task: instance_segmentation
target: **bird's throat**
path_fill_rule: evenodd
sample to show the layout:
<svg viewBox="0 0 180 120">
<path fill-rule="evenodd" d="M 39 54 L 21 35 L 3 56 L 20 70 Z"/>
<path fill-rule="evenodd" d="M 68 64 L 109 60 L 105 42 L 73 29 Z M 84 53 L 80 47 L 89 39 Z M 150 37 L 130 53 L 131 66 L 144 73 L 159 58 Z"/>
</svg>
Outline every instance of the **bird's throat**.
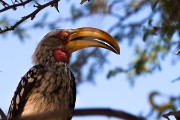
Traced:
<svg viewBox="0 0 180 120">
<path fill-rule="evenodd" d="M 66 50 L 64 49 L 60 49 L 58 48 L 53 50 L 53 55 L 56 62 L 66 62 L 66 64 L 69 60 L 69 57 Z"/>
</svg>

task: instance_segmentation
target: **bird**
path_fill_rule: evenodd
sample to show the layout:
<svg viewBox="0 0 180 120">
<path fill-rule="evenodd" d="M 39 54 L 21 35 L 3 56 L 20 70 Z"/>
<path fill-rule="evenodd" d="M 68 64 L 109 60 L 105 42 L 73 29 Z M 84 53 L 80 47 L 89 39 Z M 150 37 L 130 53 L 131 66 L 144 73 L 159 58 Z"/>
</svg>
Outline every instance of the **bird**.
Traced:
<svg viewBox="0 0 180 120">
<path fill-rule="evenodd" d="M 96 28 L 88 27 L 83 27 L 75 29 L 57 29 L 50 32 L 46 34 L 38 44 L 33 54 L 32 59 L 34 65 L 29 70 L 21 79 L 17 87 L 13 97 L 10 104 L 8 113 L 6 118 L 9 120 L 31 115 L 37 115 L 44 112 L 51 112 L 57 110 L 73 110 L 75 106 L 76 96 L 76 85 L 75 78 L 69 67 L 70 59 L 72 53 L 79 50 L 91 47 L 98 47 L 106 49 L 111 51 L 117 54 L 120 54 L 120 47 L 117 41 L 108 33 L 102 30 Z M 62 116 L 47 120 L 71 120 L 72 116 Z"/>
</svg>

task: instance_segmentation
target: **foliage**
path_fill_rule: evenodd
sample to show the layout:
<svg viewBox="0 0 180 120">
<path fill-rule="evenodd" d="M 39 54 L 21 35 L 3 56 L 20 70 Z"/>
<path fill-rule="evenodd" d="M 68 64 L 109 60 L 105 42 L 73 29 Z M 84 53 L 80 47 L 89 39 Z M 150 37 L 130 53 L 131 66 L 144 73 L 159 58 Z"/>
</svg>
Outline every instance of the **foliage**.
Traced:
<svg viewBox="0 0 180 120">
<path fill-rule="evenodd" d="M 177 107 L 175 107 L 179 105 L 175 102 L 178 102 L 179 98 L 180 97 L 176 97 L 167 95 L 163 95 L 163 94 L 156 91 L 152 91 L 149 95 L 149 102 L 152 108 L 152 109 L 149 114 L 148 116 L 149 116 L 154 112 L 152 111 L 156 111 L 158 112 L 157 117 L 158 118 L 160 118 L 163 114 L 165 112 L 168 110 L 170 110 L 174 112 L 178 111 L 177 110 Z M 162 103 L 159 105 L 156 103 L 154 99 L 156 97 L 165 97 L 170 100 L 167 101 L 167 102 Z"/>
</svg>

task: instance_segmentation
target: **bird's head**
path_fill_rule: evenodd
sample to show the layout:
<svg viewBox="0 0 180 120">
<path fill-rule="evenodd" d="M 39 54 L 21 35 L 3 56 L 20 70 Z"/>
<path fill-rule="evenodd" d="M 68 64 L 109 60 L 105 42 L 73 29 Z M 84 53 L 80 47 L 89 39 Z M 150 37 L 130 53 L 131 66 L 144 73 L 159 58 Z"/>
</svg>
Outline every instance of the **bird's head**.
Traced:
<svg viewBox="0 0 180 120">
<path fill-rule="evenodd" d="M 50 63 L 57 62 L 64 62 L 68 63 L 70 57 L 73 52 L 84 48 L 91 47 L 99 47 L 107 49 L 117 54 L 120 54 L 120 48 L 116 40 L 109 34 L 101 30 L 94 28 L 86 27 L 82 27 L 84 28 L 72 29 L 63 29 L 55 30 L 51 32 L 44 36 L 45 37 L 41 40 L 36 49 L 33 56 L 33 62 L 36 64 L 45 64 L 48 62 L 52 62 Z"/>
</svg>

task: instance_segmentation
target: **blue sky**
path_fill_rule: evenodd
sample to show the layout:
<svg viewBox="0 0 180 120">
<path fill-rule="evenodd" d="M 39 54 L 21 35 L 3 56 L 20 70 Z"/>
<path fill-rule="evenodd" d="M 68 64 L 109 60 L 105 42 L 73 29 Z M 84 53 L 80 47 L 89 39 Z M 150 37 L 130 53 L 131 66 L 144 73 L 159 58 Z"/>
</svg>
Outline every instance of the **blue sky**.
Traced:
<svg viewBox="0 0 180 120">
<path fill-rule="evenodd" d="M 180 73 L 179 70 L 180 63 L 175 64 L 177 65 L 172 65 L 171 58 L 179 57 L 171 53 L 166 60 L 162 62 L 162 71 L 158 71 L 153 74 L 147 75 L 142 76 L 137 79 L 134 87 L 132 87 L 126 79 L 126 77 L 124 74 L 120 74 L 107 80 L 106 76 L 109 69 L 113 68 L 116 66 L 126 66 L 133 58 L 133 49 L 128 46 L 127 42 L 123 42 L 120 46 L 121 46 L 121 54 L 120 56 L 113 53 L 110 53 L 108 57 L 109 63 L 105 65 L 104 70 L 100 71 L 100 75 L 96 75 L 96 84 L 84 83 L 79 86 L 77 90 L 78 91 L 76 104 L 76 108 L 98 107 L 113 108 L 111 109 L 123 110 L 130 113 L 138 115 L 140 114 L 145 115 L 149 112 L 150 108 L 147 96 L 152 91 L 158 91 L 164 93 L 168 95 L 172 95 L 179 96 L 178 90 L 180 82 L 178 81 L 174 83 L 170 82 L 175 78 L 178 77 Z M 37 44 L 45 34 L 49 32 L 47 29 L 40 30 L 36 29 L 37 30 L 30 30 L 31 38 L 26 40 L 22 42 L 17 38 L 11 35 L 5 38 L 0 35 L 0 53 L 1 57 L 0 62 L 0 107 L 6 112 L 7 112 L 12 97 L 19 81 L 24 74 L 33 66 L 31 62 L 31 57 Z M 74 28 L 88 26 L 99 28 L 105 30 L 109 29 L 105 25 L 109 26 L 112 19 L 108 17 L 100 16 L 96 16 L 94 17 L 88 18 L 77 21 L 77 24 L 73 25 L 69 23 L 64 25 L 60 23 L 62 28 Z M 60 2 L 59 6 L 60 10 L 60 14 L 56 12 L 55 9 L 49 8 L 43 12 L 47 11 L 51 13 L 49 19 L 53 18 L 53 16 L 68 16 L 68 2 Z M 101 117 L 90 117 L 84 118 L 76 117 L 75 120 L 80 120 L 84 119 L 89 120 L 116 120 L 115 118 Z M 7 14 L 12 14 L 17 17 L 29 12 L 30 10 L 25 11 L 21 11 L 18 13 L 14 14 L 15 12 L 11 11 Z M 28 20 L 23 26 L 28 26 L 32 21 Z M 159 103 L 167 101 L 162 99 Z M 139 40 L 141 44 L 145 44 L 140 40 Z M 81 7 L 79 4 L 76 6 Z M 37 15 L 43 15 L 41 13 Z M 38 20 L 38 16 L 37 18 L 34 20 Z M 96 20 L 96 23 L 92 22 Z"/>
</svg>

